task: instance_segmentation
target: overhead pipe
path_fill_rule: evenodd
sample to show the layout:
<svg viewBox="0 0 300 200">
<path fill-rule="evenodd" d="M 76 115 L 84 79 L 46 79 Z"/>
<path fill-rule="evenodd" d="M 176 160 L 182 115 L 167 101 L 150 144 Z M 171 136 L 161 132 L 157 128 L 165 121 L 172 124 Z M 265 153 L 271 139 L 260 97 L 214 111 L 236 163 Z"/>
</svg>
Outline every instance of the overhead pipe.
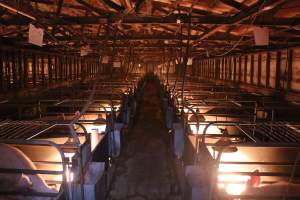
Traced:
<svg viewBox="0 0 300 200">
<path fill-rule="evenodd" d="M 38 20 L 33 16 L 29 14 L 28 14 L 25 12 L 15 8 L 11 6 L 4 3 L 0 2 L 0 6 L 9 10 L 17 14 L 21 15 L 34 21 Z"/>
</svg>

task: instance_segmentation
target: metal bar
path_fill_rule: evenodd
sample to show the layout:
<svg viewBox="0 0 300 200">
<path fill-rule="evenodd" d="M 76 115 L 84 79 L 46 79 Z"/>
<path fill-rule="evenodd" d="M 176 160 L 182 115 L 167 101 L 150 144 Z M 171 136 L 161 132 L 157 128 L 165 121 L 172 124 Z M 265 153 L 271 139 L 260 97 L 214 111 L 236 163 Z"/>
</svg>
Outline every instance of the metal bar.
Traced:
<svg viewBox="0 0 300 200">
<path fill-rule="evenodd" d="M 266 86 L 267 88 L 270 87 L 270 68 L 271 56 L 270 52 L 267 52 L 266 63 Z"/>
<path fill-rule="evenodd" d="M 47 58 L 48 62 L 48 80 L 49 84 L 52 84 L 53 80 L 53 71 L 52 66 L 53 68 L 52 62 L 52 58 L 50 54 L 49 54 Z"/>
<path fill-rule="evenodd" d="M 41 66 L 42 80 L 42 85 L 44 86 L 46 84 L 45 75 L 45 57 L 43 53 L 41 56 L 41 65 L 39 66 Z"/>
<path fill-rule="evenodd" d="M 236 82 L 237 82 L 237 58 L 235 55 L 233 58 L 233 81 Z"/>
<path fill-rule="evenodd" d="M 224 60 L 224 80 L 229 81 L 229 57 L 225 57 Z"/>
<path fill-rule="evenodd" d="M 295 142 L 299 142 L 300 140 L 299 132 L 293 131 L 294 130 L 287 125 L 282 122 L 274 122 L 276 123 L 280 126 L 278 128 L 283 130 L 284 131 L 286 132 L 285 136 L 287 136 L 286 133 L 287 134 L 289 134 L 288 136 L 297 141 L 293 141 Z M 286 125 L 284 126 L 281 125 Z"/>
<path fill-rule="evenodd" d="M 54 56 L 54 60 L 55 58 L 54 63 L 54 71 L 55 83 L 59 82 L 58 81 L 58 75 L 59 69 L 57 68 L 59 68 L 58 64 L 59 66 L 58 56 Z"/>
<path fill-rule="evenodd" d="M 294 53 L 293 49 L 290 49 L 286 52 L 288 52 L 287 57 L 288 64 L 287 68 L 288 66 L 287 71 L 287 90 L 291 90 L 291 84 L 293 76 L 293 51 Z"/>
<path fill-rule="evenodd" d="M 282 143 L 274 142 L 262 142 L 260 141 L 255 143 L 251 142 L 245 142 L 241 143 L 235 142 L 231 145 L 233 145 L 237 147 L 254 147 L 252 148 L 258 147 L 275 148 L 285 149 L 286 148 L 299 149 L 299 143 L 286 143 L 280 142 Z M 215 147 L 217 145 L 214 143 L 205 143 L 206 146 L 211 146 Z"/>
<path fill-rule="evenodd" d="M 288 141 L 293 141 L 291 137 L 287 137 L 287 130 L 286 128 L 288 127 L 278 126 L 278 128 L 276 123 L 275 122 L 274 126 L 269 127 L 270 131 L 271 131 L 276 134 L 282 136 L 280 137 L 284 139 L 281 140 Z"/>
<path fill-rule="evenodd" d="M 69 78 L 67 77 L 68 71 L 68 56 L 63 56 L 62 63 L 63 78 L 63 81 L 65 81 Z"/>
<path fill-rule="evenodd" d="M 275 142 L 279 142 L 283 140 L 285 142 L 289 142 L 284 138 L 282 136 L 278 135 L 276 131 L 269 127 L 263 126 L 257 126 L 256 129 L 257 130 L 261 132 L 262 134 L 263 132 L 265 136 L 270 136 L 267 138 L 272 140 L 271 141 Z"/>
<path fill-rule="evenodd" d="M 31 196 L 48 197 L 57 197 L 59 193 L 53 193 L 39 192 L 29 191 L 31 192 L 17 191 L 0 191 L 0 197 L 3 196 Z"/>
<path fill-rule="evenodd" d="M 30 140 L 43 133 L 49 130 L 54 127 L 56 126 L 54 125 L 48 127 L 47 128 L 42 130 L 43 131 L 40 131 L 37 133 L 27 138 L 26 140 Z"/>
<path fill-rule="evenodd" d="M 288 162 L 260 162 L 256 161 L 254 162 L 250 161 L 252 162 L 248 162 L 244 161 L 246 162 L 234 161 L 221 161 L 220 164 L 224 164 L 237 165 L 263 165 L 278 166 L 282 166 L 291 167 L 296 165 L 294 163 Z M 295 166 L 300 167 L 300 164 L 298 164 Z"/>
<path fill-rule="evenodd" d="M 11 124 L 9 127 L 8 125 L 6 131 L 3 131 L 3 133 L 6 133 L 6 136 L 2 138 L 9 139 L 15 139 L 19 138 L 20 139 L 22 135 L 24 135 L 29 132 L 34 132 L 35 128 L 36 130 L 36 125 L 35 127 L 29 126 L 19 126 L 15 124 Z"/>
<path fill-rule="evenodd" d="M 26 136 L 29 132 L 31 136 L 32 134 L 36 133 L 35 132 L 40 130 L 42 128 L 41 126 L 37 124 L 32 124 L 34 125 L 26 125 L 18 127 L 16 125 L 15 130 L 16 131 L 11 130 L 10 135 L 9 134 L 8 139 L 19 139 L 23 138 L 24 140 L 24 136 Z"/>
<path fill-rule="evenodd" d="M 290 175 L 290 173 L 276 172 L 218 172 L 218 174 L 223 175 L 229 175 L 227 174 L 234 175 L 242 175 L 246 176 L 244 175 L 255 176 L 276 176 L 289 177 Z"/>
<path fill-rule="evenodd" d="M 5 65 L 4 66 L 3 52 L 1 48 L 0 50 L 0 91 L 3 91 L 4 87 L 4 78 L 3 74 L 5 73 L 3 73 Z"/>
<path fill-rule="evenodd" d="M 76 66 L 76 79 L 79 80 L 80 76 L 80 58 L 77 58 L 76 61 L 77 61 L 76 64 L 77 68 Z"/>
<path fill-rule="evenodd" d="M 22 51 L 18 51 L 18 57 L 17 61 L 18 59 L 17 65 L 18 63 L 18 86 L 19 88 L 23 88 L 24 85 L 23 84 L 24 80 L 23 82 L 24 77 L 23 62 L 23 58 Z"/>
<path fill-rule="evenodd" d="M 34 87 L 36 85 L 37 75 L 36 77 L 37 62 L 37 58 L 35 57 L 38 57 L 34 54 L 32 54 L 32 79 Z"/>
<path fill-rule="evenodd" d="M 16 173 L 33 174 L 46 174 L 57 175 L 61 175 L 65 172 L 62 171 L 48 170 L 40 170 L 24 169 L 20 169 L 4 168 L 0 168 L 0 172 L 3 173 L 12 173 L 12 174 Z"/>
<path fill-rule="evenodd" d="M 23 51 L 23 59 L 24 73 L 24 77 L 23 82 L 24 80 L 23 84 L 26 89 L 28 86 L 29 76 L 28 78 L 29 74 L 29 69 L 28 62 L 29 62 L 27 58 L 27 53 Z"/>
<path fill-rule="evenodd" d="M 270 196 L 265 195 L 261 194 L 263 195 L 224 195 L 222 196 L 226 199 L 252 199 L 261 200 L 259 199 L 266 200 L 283 200 L 281 199 L 286 198 L 290 200 L 298 200 L 300 197 L 300 196 L 294 196 L 294 195 L 292 196 L 288 194 L 283 197 L 282 195 L 278 196 L 274 195 L 268 195 Z"/>
<path fill-rule="evenodd" d="M 258 67 L 257 71 L 258 69 L 257 76 L 257 85 L 260 86 L 261 86 L 261 74 L 262 60 L 262 55 L 260 54 L 258 54 Z"/>
<path fill-rule="evenodd" d="M 10 89 L 11 87 L 11 70 L 10 61 L 9 52 L 6 52 L 5 59 L 6 63 L 5 61 L 5 66 L 6 82 L 6 90 Z"/>
<path fill-rule="evenodd" d="M 242 79 L 242 58 L 240 55 L 238 58 L 238 64 L 239 62 L 238 67 L 239 69 L 238 72 L 239 70 L 238 75 L 238 82 L 241 83 Z"/>
<path fill-rule="evenodd" d="M 247 83 L 247 69 L 248 57 L 246 54 L 244 57 L 244 83 Z"/>
<path fill-rule="evenodd" d="M 13 83 L 13 87 L 15 90 L 18 89 L 18 79 L 17 75 L 18 77 L 17 72 L 17 60 L 16 56 L 17 58 L 16 52 L 13 52 L 11 55 L 12 69 Z"/>
<path fill-rule="evenodd" d="M 281 74 L 280 70 L 281 64 L 281 52 L 279 51 L 277 51 L 276 56 L 276 72 L 275 83 L 275 87 L 276 89 L 280 89 L 281 88 L 280 84 L 281 80 Z"/>
<path fill-rule="evenodd" d="M 253 86 L 254 82 L 254 54 L 251 54 L 250 59 L 251 59 L 250 62 L 250 84 L 252 84 Z"/>
<path fill-rule="evenodd" d="M 242 131 L 243 135 L 244 133 L 249 139 L 250 137 L 250 141 L 251 140 L 255 143 L 260 142 L 258 138 L 253 137 L 251 134 L 247 132 L 239 126 L 235 126 L 241 131 Z"/>
</svg>

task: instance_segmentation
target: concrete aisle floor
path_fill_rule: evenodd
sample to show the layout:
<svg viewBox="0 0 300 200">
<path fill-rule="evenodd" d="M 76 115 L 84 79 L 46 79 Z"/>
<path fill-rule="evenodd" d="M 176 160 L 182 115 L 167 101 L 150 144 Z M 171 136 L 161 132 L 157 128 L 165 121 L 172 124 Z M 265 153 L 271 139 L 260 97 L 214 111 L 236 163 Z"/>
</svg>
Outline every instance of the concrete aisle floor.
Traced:
<svg viewBox="0 0 300 200">
<path fill-rule="evenodd" d="M 166 137 L 168 133 L 163 121 L 163 117 L 158 94 L 158 90 L 153 83 L 149 82 L 144 89 L 144 95 L 136 122 L 129 132 L 128 142 L 120 157 L 116 171 L 115 178 L 111 187 L 108 199 L 111 200 L 123 200 L 127 199 L 132 200 L 178 200 L 181 198 L 177 194 L 178 187 L 176 183 L 176 179 L 173 172 Z"/>
</svg>

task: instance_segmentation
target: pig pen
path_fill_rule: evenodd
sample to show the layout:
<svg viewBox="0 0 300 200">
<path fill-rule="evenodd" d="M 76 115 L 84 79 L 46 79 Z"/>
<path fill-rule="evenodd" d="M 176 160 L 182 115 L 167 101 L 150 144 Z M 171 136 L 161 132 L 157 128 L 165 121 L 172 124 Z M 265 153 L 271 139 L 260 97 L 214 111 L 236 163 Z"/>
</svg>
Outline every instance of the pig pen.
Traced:
<svg viewBox="0 0 300 200">
<path fill-rule="evenodd" d="M 38 176 L 41 183 L 46 183 L 45 188 L 48 184 L 59 192 L 49 195 L 43 191 L 35 191 L 35 186 L 33 181 L 30 187 L 21 188 L 17 188 L 16 191 L 1 191 L 1 195 L 7 195 L 17 197 L 23 199 L 19 196 L 32 196 L 28 199 L 40 198 L 46 196 L 56 199 L 64 198 L 67 199 L 77 199 L 71 197 L 75 195 L 83 197 L 83 184 L 84 173 L 87 169 L 90 158 L 90 138 L 86 131 L 81 137 L 74 130 L 70 124 L 52 124 L 40 121 L 5 121 L 0 123 L 2 151 L 6 152 L 11 149 L 12 154 L 9 158 L 12 162 L 7 164 L 4 159 L 1 163 L 1 177 L 8 177 L 19 174 L 23 175 Z M 25 160 L 31 164 L 25 165 L 14 165 L 14 158 L 17 164 L 21 160 Z M 1 159 L 6 158 L 3 155 Z"/>
<path fill-rule="evenodd" d="M 188 135 L 185 150 L 186 150 L 184 159 L 185 163 L 185 172 L 190 195 L 189 199 L 197 199 L 200 194 L 203 199 L 299 199 L 300 195 L 299 190 L 300 186 L 299 181 L 300 176 L 299 172 L 300 144 L 300 135 L 299 126 L 296 124 L 274 122 L 262 123 L 252 123 L 246 124 L 230 122 L 212 122 L 207 124 L 202 134 L 196 135 Z M 227 133 L 222 132 L 211 134 L 206 133 L 210 128 L 215 129 L 214 126 L 223 129 L 227 128 Z"/>
</svg>

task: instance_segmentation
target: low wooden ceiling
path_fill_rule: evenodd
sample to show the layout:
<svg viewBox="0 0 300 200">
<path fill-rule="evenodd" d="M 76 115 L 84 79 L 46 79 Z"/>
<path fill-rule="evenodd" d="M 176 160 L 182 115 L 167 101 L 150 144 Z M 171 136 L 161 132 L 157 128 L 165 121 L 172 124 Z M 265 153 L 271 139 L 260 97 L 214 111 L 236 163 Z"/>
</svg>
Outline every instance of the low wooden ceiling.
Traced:
<svg viewBox="0 0 300 200">
<path fill-rule="evenodd" d="M 133 51 L 137 53 L 145 60 L 161 59 L 164 55 L 168 57 L 177 55 L 186 48 L 189 40 L 189 51 L 192 56 L 206 55 L 208 51 L 211 55 L 220 54 L 229 51 L 244 51 L 255 48 L 276 48 L 288 45 L 300 45 L 300 0 L 200 0 L 196 1 L 188 0 L 0 0 L 0 29 L 1 41 L 18 43 L 18 45 L 28 46 L 27 40 L 29 23 L 33 23 L 45 30 L 45 44 L 43 48 L 50 49 L 60 49 L 78 52 L 81 46 L 90 45 L 94 52 L 110 54 L 117 51 L 120 56 L 127 55 Z M 266 47 L 254 47 L 253 30 L 254 26 L 270 27 L 270 45 Z"/>
</svg>

